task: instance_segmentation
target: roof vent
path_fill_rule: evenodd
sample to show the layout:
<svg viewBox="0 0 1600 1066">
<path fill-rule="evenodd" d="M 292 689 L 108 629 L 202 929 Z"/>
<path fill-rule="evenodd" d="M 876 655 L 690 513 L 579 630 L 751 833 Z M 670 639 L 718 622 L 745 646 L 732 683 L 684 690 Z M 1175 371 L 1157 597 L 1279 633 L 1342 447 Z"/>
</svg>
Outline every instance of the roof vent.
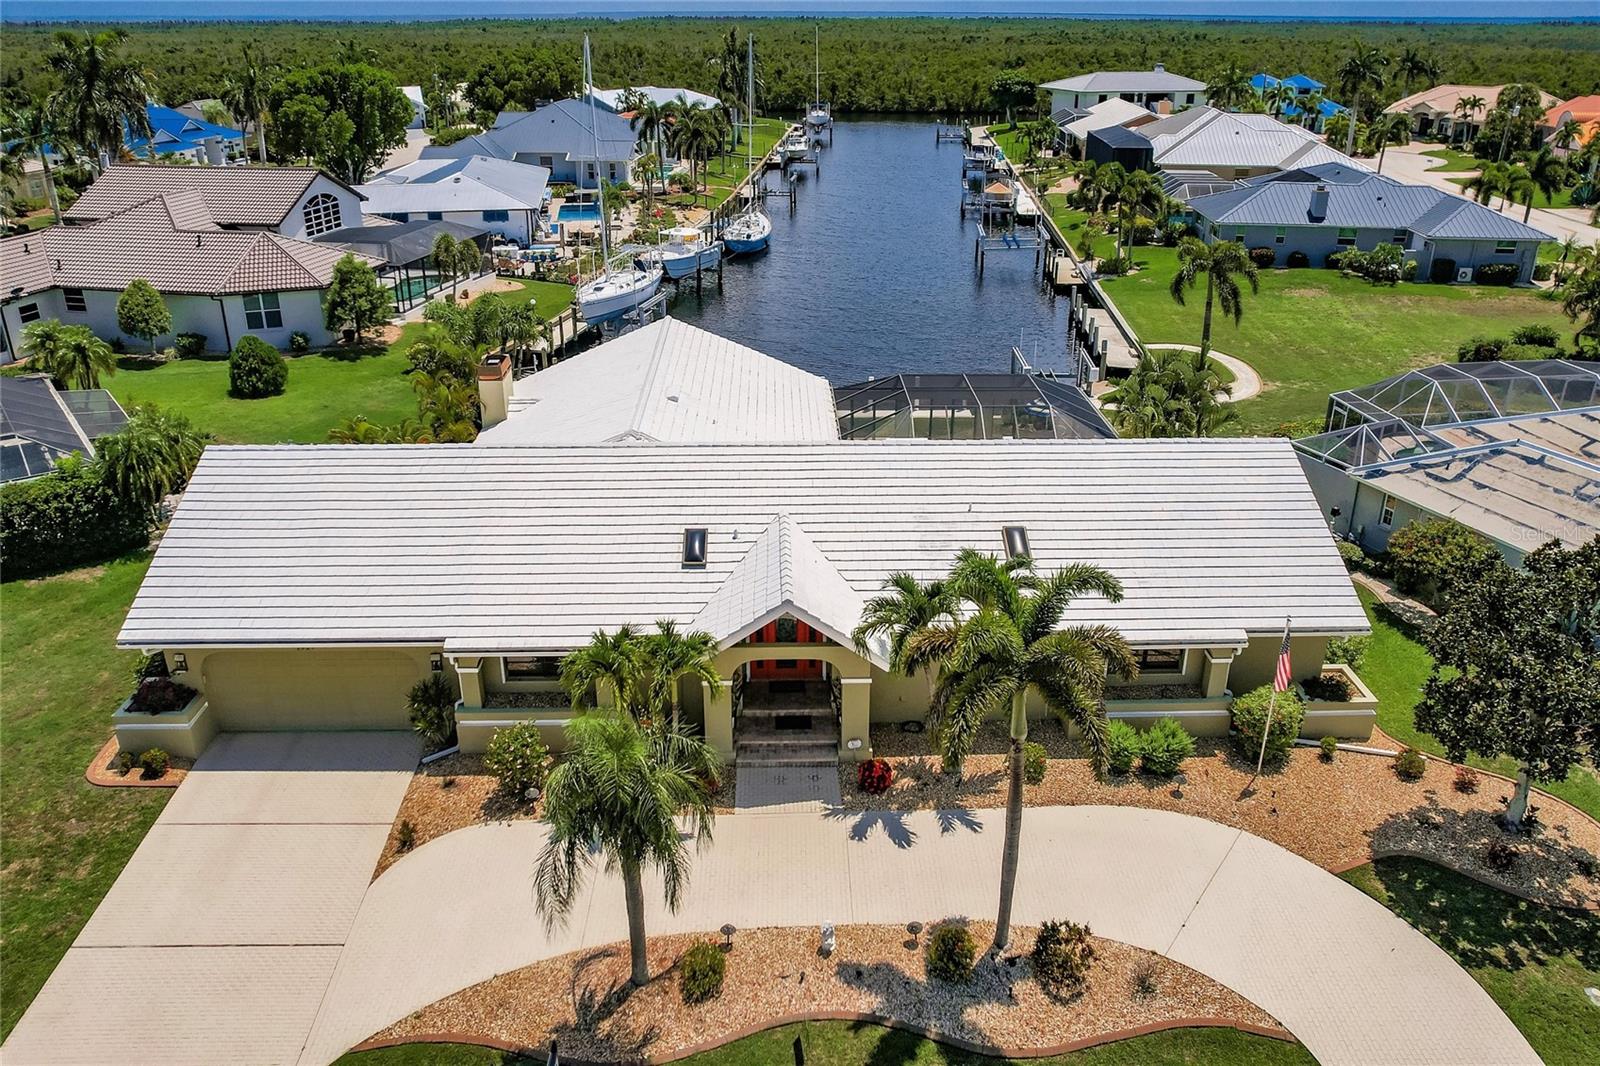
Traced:
<svg viewBox="0 0 1600 1066">
<path fill-rule="evenodd" d="M 24 241 L 22 245 L 22 250 L 24 254 L 31 254 L 31 250 L 28 242 Z"/>
<path fill-rule="evenodd" d="M 702 527 L 690 527 L 684 529 L 682 563 L 685 568 L 702 568 L 706 565 L 707 547 L 707 529 Z"/>
<path fill-rule="evenodd" d="M 1153 68 L 1154 72 L 1158 73 L 1162 73 L 1166 70 L 1163 63 L 1156 63 Z"/>
<path fill-rule="evenodd" d="M 1026 528 L 1020 525 L 1009 525 L 1003 527 L 1003 537 L 1007 559 L 1013 559 L 1030 555 L 1030 552 Z"/>
</svg>

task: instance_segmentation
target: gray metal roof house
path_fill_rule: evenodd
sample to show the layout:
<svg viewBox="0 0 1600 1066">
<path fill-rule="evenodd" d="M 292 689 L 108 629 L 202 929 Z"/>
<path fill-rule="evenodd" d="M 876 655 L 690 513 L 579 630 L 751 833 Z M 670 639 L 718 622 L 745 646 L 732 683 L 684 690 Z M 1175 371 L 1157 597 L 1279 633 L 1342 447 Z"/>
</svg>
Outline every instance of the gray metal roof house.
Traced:
<svg viewBox="0 0 1600 1066">
<path fill-rule="evenodd" d="M 559 100 L 531 112 L 502 111 L 490 129 L 447 146 L 428 146 L 421 151 L 421 159 L 452 159 L 477 155 L 541 166 L 550 171 L 550 181 L 593 187 L 598 177 L 611 182 L 629 180 L 638 137 L 629 120 L 579 99 Z"/>
</svg>

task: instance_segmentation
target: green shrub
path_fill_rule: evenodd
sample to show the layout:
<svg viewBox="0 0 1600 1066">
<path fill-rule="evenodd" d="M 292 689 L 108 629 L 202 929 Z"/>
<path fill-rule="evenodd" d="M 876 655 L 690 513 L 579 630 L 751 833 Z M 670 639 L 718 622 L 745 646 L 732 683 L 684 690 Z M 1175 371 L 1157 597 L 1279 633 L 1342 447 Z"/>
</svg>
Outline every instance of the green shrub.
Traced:
<svg viewBox="0 0 1600 1066">
<path fill-rule="evenodd" d="M 1414 259 L 1408 259 L 1403 264 L 1401 270 L 1401 279 L 1407 282 L 1411 282 L 1415 280 L 1418 270 L 1418 262 Z"/>
<path fill-rule="evenodd" d="M 170 766 L 170 755 L 160 748 L 151 748 L 143 752 L 138 759 L 138 764 L 141 769 L 141 776 L 145 779 L 158 779 L 166 774 Z"/>
<path fill-rule="evenodd" d="M 1337 549 L 1347 569 L 1353 572 L 1367 569 L 1370 561 L 1363 549 L 1357 544 L 1351 541 L 1339 540 L 1337 544 Z"/>
<path fill-rule="evenodd" d="M 1402 780 L 1411 781 L 1419 780 L 1424 776 L 1426 769 L 1426 761 L 1422 753 L 1414 747 L 1408 747 L 1395 758 L 1394 765 L 1395 772 Z"/>
<path fill-rule="evenodd" d="M 456 731 L 455 708 L 456 697 L 451 681 L 441 672 L 434 672 L 420 680 L 409 690 L 407 701 L 407 709 L 415 731 L 431 743 L 440 746 L 448 745 L 453 739 Z"/>
<path fill-rule="evenodd" d="M 1537 262 L 1534 267 L 1531 278 L 1535 281 L 1547 281 L 1552 277 L 1554 270 L 1554 264 L 1547 262 Z"/>
<path fill-rule="evenodd" d="M 1097 264 L 1095 270 L 1097 274 L 1105 276 L 1117 276 L 1126 274 L 1133 269 L 1133 260 L 1131 255 L 1125 254 L 1102 260 Z"/>
<path fill-rule="evenodd" d="M 109 768 L 121 775 L 126 776 L 137 764 L 135 755 L 130 750 L 122 750 L 110 761 Z"/>
<path fill-rule="evenodd" d="M 1045 779 L 1048 762 L 1048 755 L 1046 749 L 1042 745 L 1032 742 L 1025 742 L 1023 746 L 1023 772 L 1026 783 L 1032 785 L 1038 785 Z"/>
<path fill-rule="evenodd" d="M 1087 978 L 1095 953 L 1089 927 L 1069 921 L 1045 921 L 1040 927 L 1031 952 L 1033 974 L 1041 989 L 1054 998 L 1062 998 L 1078 990 Z"/>
<path fill-rule="evenodd" d="M 290 350 L 297 354 L 304 354 L 310 350 L 310 336 L 304 331 L 296 330 L 291 333 L 289 342 Z"/>
<path fill-rule="evenodd" d="M 973 937 L 965 925 L 954 922 L 946 922 L 937 926 L 930 937 L 926 951 L 926 969 L 929 976 L 950 983 L 964 983 L 970 978 L 976 955 L 976 947 Z"/>
<path fill-rule="evenodd" d="M 1337 750 L 1338 738 L 1331 736 L 1324 736 L 1319 740 L 1320 752 L 1322 760 L 1326 762 L 1330 762 L 1334 760 Z"/>
<path fill-rule="evenodd" d="M 1499 357 L 1501 361 L 1538 360 L 1558 358 L 1562 355 L 1559 350 L 1537 344 L 1509 343 L 1501 349 Z"/>
<path fill-rule="evenodd" d="M 1413 522 L 1395 531 L 1389 539 L 1388 555 L 1395 582 L 1402 591 L 1436 603 L 1444 603 L 1454 582 L 1472 578 L 1500 557 L 1490 542 L 1456 520 L 1441 518 Z"/>
<path fill-rule="evenodd" d="M 1520 345 L 1529 345 L 1547 348 L 1558 348 L 1560 343 L 1560 336 L 1555 328 L 1546 324 L 1529 324 L 1514 329 L 1511 334 L 1511 342 Z"/>
<path fill-rule="evenodd" d="M 1272 267 L 1276 261 L 1277 255 L 1276 248 L 1269 246 L 1260 246 L 1249 249 L 1249 258 L 1257 267 L 1263 269 Z"/>
<path fill-rule="evenodd" d="M 254 399 L 280 394 L 284 391 L 288 374 L 288 363 L 274 347 L 254 335 L 244 335 L 229 358 L 230 394 L 239 398 Z"/>
<path fill-rule="evenodd" d="M 1109 721 L 1106 729 L 1107 763 L 1109 768 L 1113 773 L 1124 774 L 1131 772 L 1133 765 L 1141 751 L 1141 742 L 1137 731 L 1125 722 L 1118 720 Z"/>
<path fill-rule="evenodd" d="M 1480 336 L 1472 338 L 1458 346 L 1457 353 L 1458 362 L 1478 362 L 1499 360 L 1502 349 L 1506 346 L 1507 341 L 1502 338 L 1489 338 Z"/>
<path fill-rule="evenodd" d="M 1286 260 L 1286 266 L 1291 269 L 1301 269 L 1310 267 L 1310 261 L 1308 255 L 1304 252 L 1300 250 L 1294 250 L 1289 253 Z"/>
<path fill-rule="evenodd" d="M 1234 699 L 1231 710 L 1233 738 L 1237 751 L 1253 765 L 1260 753 L 1269 706 L 1272 712 L 1270 730 L 1267 734 L 1265 759 L 1269 764 L 1283 760 L 1291 749 L 1303 723 L 1304 707 L 1297 694 L 1291 690 L 1274 695 L 1271 685 L 1265 685 Z"/>
<path fill-rule="evenodd" d="M 184 332 L 175 335 L 173 351 L 176 357 L 181 359 L 198 357 L 205 354 L 208 343 L 208 337 L 202 333 Z"/>
<path fill-rule="evenodd" d="M 1474 279 L 1477 283 L 1485 285 L 1512 285 L 1516 280 L 1520 272 L 1520 267 L 1513 263 L 1492 263 L 1479 266 L 1475 271 Z"/>
<path fill-rule="evenodd" d="M 534 724 L 529 721 L 498 730 L 489 741 L 484 758 L 485 767 L 497 780 L 501 789 L 508 794 L 525 797 L 531 789 L 541 787 L 547 772 L 548 750 Z"/>
<path fill-rule="evenodd" d="M 1279 422 L 1271 432 L 1270 436 L 1297 439 L 1316 435 L 1323 432 L 1324 424 L 1321 419 L 1312 418 Z"/>
<path fill-rule="evenodd" d="M 396 831 L 396 853 L 402 853 L 409 852 L 416 845 L 416 826 L 408 819 L 402 819 Z"/>
<path fill-rule="evenodd" d="M 1195 745 L 1193 738 L 1175 718 L 1165 717 L 1158 720 L 1140 736 L 1141 754 L 1140 763 L 1142 771 L 1164 777 L 1171 777 L 1178 772 L 1183 761 L 1194 754 Z"/>
<path fill-rule="evenodd" d="M 685 951 L 680 960 L 680 991 L 683 1001 L 688 1004 L 698 1004 L 719 996 L 724 986 L 726 967 L 726 956 L 721 947 L 711 942 L 703 941 L 693 945 Z"/>
<path fill-rule="evenodd" d="M 478 127 L 470 125 L 457 125 L 440 129 L 431 135 L 430 142 L 435 145 L 447 146 L 455 143 L 465 138 L 482 132 Z"/>
<path fill-rule="evenodd" d="M 1372 641 L 1370 635 L 1363 634 L 1336 638 L 1329 640 L 1324 660 L 1329 663 L 1339 663 L 1347 665 L 1353 670 L 1359 671 Z"/>
<path fill-rule="evenodd" d="M 106 486 L 93 465 L 75 456 L 59 461 L 56 471 L 35 479 L 11 482 L 0 488 L 0 570 L 7 578 L 26 577 L 98 562 L 149 544 L 151 524 L 150 509 L 120 497 Z"/>
</svg>

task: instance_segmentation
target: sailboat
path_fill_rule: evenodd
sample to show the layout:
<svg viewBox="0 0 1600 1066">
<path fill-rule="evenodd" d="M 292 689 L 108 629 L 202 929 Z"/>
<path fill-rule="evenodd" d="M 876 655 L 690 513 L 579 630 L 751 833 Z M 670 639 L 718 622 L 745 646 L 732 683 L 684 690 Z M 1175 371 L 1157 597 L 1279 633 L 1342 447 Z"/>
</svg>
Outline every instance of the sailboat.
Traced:
<svg viewBox="0 0 1600 1066">
<path fill-rule="evenodd" d="M 662 273 L 659 267 L 652 270 L 638 268 L 613 270 L 610 261 L 609 234 L 609 219 L 605 217 L 604 196 L 599 184 L 599 146 L 594 94 L 589 92 L 597 190 L 602 216 L 600 222 L 602 265 L 599 277 L 577 288 L 576 299 L 583 318 L 590 323 L 602 323 L 616 319 L 653 298 L 659 290 L 662 282 Z M 583 57 L 585 85 L 593 87 L 592 63 L 589 40 L 585 34 Z"/>
<path fill-rule="evenodd" d="M 752 178 L 750 184 L 750 203 L 746 211 L 728 222 L 723 229 L 723 242 L 731 254 L 746 254 L 761 251 L 768 246 L 772 229 L 771 221 L 761 209 L 755 198 L 756 179 Z M 747 85 L 747 174 L 754 169 L 753 154 L 754 70 L 753 34 L 748 38 Z"/>
<path fill-rule="evenodd" d="M 806 117 L 806 124 L 815 133 L 832 125 L 832 119 L 830 105 L 821 99 L 820 88 L 820 28 L 814 28 L 814 98 Z"/>
</svg>

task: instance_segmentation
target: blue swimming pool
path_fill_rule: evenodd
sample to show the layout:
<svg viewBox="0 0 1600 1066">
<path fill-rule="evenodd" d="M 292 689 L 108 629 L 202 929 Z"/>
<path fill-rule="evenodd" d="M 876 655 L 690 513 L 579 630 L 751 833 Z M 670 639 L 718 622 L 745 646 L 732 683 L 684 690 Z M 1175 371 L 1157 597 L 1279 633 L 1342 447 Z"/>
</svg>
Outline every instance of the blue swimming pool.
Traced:
<svg viewBox="0 0 1600 1066">
<path fill-rule="evenodd" d="M 564 203 L 559 209 L 557 216 L 557 222 L 576 221 L 596 221 L 599 217 L 598 205 L 592 203 Z"/>
</svg>

